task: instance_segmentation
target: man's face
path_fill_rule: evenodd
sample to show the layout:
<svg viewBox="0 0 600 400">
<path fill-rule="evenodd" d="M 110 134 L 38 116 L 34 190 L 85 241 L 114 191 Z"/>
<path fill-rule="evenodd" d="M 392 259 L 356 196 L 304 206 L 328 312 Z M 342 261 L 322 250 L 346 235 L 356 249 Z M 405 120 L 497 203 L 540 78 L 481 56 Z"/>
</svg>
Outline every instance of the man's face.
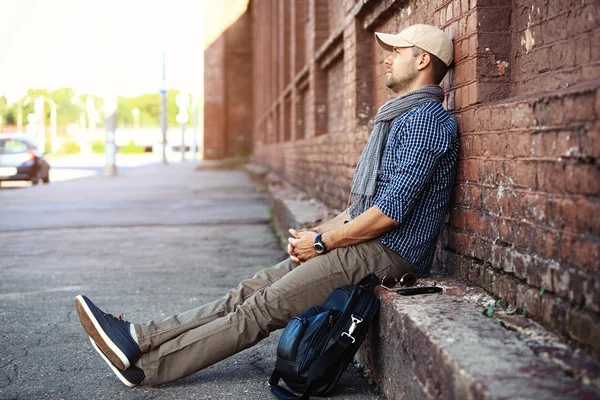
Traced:
<svg viewBox="0 0 600 400">
<path fill-rule="evenodd" d="M 389 56 L 385 59 L 386 71 L 386 86 L 396 93 L 401 93 L 405 92 L 409 89 L 416 78 L 418 70 L 416 65 L 417 59 L 413 54 L 413 47 L 403 47 L 401 48 L 395 48 Z"/>
</svg>

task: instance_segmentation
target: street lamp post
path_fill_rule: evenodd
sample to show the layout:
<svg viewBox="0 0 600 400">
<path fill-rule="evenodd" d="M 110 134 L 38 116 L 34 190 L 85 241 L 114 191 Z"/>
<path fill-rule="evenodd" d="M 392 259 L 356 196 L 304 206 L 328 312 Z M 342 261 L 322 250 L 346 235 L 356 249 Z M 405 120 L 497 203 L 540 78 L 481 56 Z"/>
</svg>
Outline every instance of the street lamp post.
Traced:
<svg viewBox="0 0 600 400">
<path fill-rule="evenodd" d="M 167 118 L 167 106 L 166 95 L 167 91 L 166 74 L 166 54 L 164 50 L 162 52 L 162 75 L 160 92 L 161 94 L 161 121 L 162 143 L 162 161 L 164 165 L 168 164 L 166 153 L 167 141 L 167 127 L 168 123 Z"/>
<path fill-rule="evenodd" d="M 38 135 L 39 144 L 43 152 L 45 148 L 45 115 L 43 107 L 45 101 L 49 104 L 51 113 L 51 150 L 56 153 L 57 149 L 57 107 L 55 102 L 50 98 L 41 95 L 36 98 L 36 114 L 41 118 L 41 122 Z M 23 133 L 22 128 L 22 107 L 28 105 L 31 99 L 31 96 L 26 96 L 23 100 L 18 102 L 19 107 L 17 121 L 18 129 L 18 133 Z"/>
<path fill-rule="evenodd" d="M 50 105 L 51 113 L 51 151 L 55 153 L 58 149 L 57 136 L 57 109 L 56 104 L 51 98 L 44 97 L 45 101 Z"/>
<path fill-rule="evenodd" d="M 139 108 L 136 107 L 132 109 L 132 113 L 134 125 L 134 130 L 137 131 L 139 130 L 139 120 L 140 112 Z"/>
<path fill-rule="evenodd" d="M 117 119 L 117 94 L 110 93 L 105 96 L 104 104 L 106 136 L 105 143 L 105 148 L 106 160 L 104 174 L 106 176 L 117 176 L 116 157 L 116 148 L 115 135 Z"/>
<path fill-rule="evenodd" d="M 189 105 L 189 94 L 186 92 L 182 92 L 178 94 L 176 99 L 176 103 L 179 109 L 179 111 L 176 117 L 177 122 L 181 124 L 181 143 L 180 147 L 181 155 L 181 161 L 185 161 L 185 126 L 189 119 L 188 111 Z"/>
<path fill-rule="evenodd" d="M 79 96 L 75 95 L 71 100 L 72 104 L 78 107 L 79 111 L 79 119 L 78 140 L 81 152 L 84 152 L 85 142 L 86 121 L 85 110 L 81 105 L 79 101 Z"/>
<path fill-rule="evenodd" d="M 198 108 L 199 106 L 198 101 L 198 96 L 193 94 L 192 98 L 192 102 L 193 134 L 193 147 L 194 145 L 193 154 L 193 159 L 196 160 L 198 151 L 198 142 L 197 138 L 198 130 Z"/>
</svg>

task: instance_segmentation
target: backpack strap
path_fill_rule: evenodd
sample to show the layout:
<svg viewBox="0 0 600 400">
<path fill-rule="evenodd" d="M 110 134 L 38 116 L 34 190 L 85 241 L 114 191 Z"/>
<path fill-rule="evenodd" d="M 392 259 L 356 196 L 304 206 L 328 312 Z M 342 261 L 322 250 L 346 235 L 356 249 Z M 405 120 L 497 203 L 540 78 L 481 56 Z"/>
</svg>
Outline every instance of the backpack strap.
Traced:
<svg viewBox="0 0 600 400">
<path fill-rule="evenodd" d="M 277 384 L 282 377 L 274 370 L 269 381 L 270 388 L 273 394 L 279 398 L 285 400 L 304 400 L 309 399 L 311 389 L 315 382 L 321 380 L 326 377 L 331 367 L 336 364 L 353 342 L 348 336 L 341 336 L 337 341 L 324 352 L 312 363 L 308 373 L 308 382 L 304 392 L 299 396 Z"/>
</svg>

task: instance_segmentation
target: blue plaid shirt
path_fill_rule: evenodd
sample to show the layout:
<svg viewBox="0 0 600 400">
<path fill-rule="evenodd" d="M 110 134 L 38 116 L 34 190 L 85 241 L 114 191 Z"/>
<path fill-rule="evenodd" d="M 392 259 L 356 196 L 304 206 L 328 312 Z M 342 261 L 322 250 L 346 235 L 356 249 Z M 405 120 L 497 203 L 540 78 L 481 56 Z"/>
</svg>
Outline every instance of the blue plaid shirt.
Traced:
<svg viewBox="0 0 600 400">
<path fill-rule="evenodd" d="M 380 242 L 399 254 L 411 264 L 417 274 L 428 274 L 433 260 L 440 228 L 448 213 L 450 197 L 455 177 L 459 143 L 456 123 L 439 102 L 429 102 L 416 107 L 400 116 L 392 125 L 378 171 L 375 194 L 373 203 L 386 215 L 400 224 L 396 227 L 379 237 Z"/>
</svg>

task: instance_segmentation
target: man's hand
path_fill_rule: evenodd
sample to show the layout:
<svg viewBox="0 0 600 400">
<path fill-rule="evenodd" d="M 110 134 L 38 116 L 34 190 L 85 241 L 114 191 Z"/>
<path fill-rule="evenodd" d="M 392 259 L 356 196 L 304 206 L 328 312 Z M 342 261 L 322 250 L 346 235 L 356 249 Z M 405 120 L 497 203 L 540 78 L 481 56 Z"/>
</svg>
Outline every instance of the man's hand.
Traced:
<svg viewBox="0 0 600 400">
<path fill-rule="evenodd" d="M 288 252 L 293 261 L 301 263 L 309 260 L 318 255 L 314 249 L 314 238 L 316 237 L 317 233 L 312 230 L 303 230 L 297 231 L 293 229 L 288 229 L 292 237 L 288 238 Z"/>
</svg>

